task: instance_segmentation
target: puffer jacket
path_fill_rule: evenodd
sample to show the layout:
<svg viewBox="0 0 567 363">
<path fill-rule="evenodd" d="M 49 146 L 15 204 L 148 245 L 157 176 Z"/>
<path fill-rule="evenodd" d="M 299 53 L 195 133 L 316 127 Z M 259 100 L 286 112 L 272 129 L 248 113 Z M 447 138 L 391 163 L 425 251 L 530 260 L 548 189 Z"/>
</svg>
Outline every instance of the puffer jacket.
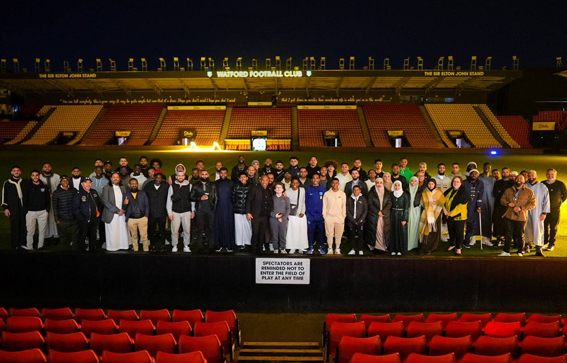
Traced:
<svg viewBox="0 0 567 363">
<path fill-rule="evenodd" d="M 55 221 L 64 220 L 71 220 L 75 219 L 73 208 L 73 199 L 78 191 L 70 185 L 68 190 L 63 189 L 60 184 L 53 193 L 52 197 L 53 209 Z"/>
<path fill-rule="evenodd" d="M 232 191 L 232 197 L 233 209 L 235 214 L 246 214 L 246 203 L 247 197 L 249 190 L 249 184 L 244 184 L 238 182 L 235 186 Z"/>
</svg>

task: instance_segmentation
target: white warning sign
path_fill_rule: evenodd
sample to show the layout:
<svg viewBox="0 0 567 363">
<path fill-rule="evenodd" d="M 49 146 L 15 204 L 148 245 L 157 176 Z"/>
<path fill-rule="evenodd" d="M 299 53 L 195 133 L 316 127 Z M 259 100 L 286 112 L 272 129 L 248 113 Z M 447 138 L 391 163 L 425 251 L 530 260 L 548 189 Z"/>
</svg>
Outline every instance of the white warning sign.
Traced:
<svg viewBox="0 0 567 363">
<path fill-rule="evenodd" d="M 280 258 L 256 258 L 256 284 L 310 284 L 310 259 Z"/>
</svg>

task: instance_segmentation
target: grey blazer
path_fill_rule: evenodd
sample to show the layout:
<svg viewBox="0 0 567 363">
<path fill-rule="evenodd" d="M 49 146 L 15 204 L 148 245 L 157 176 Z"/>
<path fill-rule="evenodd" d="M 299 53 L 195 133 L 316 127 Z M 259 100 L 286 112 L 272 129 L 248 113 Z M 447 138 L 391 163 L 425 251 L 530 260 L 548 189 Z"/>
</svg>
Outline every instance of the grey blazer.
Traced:
<svg viewBox="0 0 567 363">
<path fill-rule="evenodd" d="M 104 208 L 102 216 L 102 221 L 105 223 L 111 223 L 114 216 L 114 214 L 118 214 L 120 210 L 116 206 L 115 194 L 112 185 L 105 185 L 102 190 L 102 203 L 104 204 Z M 124 201 L 126 197 L 126 191 L 124 186 L 119 186 L 122 192 L 122 196 L 123 208 L 124 210 Z"/>
</svg>

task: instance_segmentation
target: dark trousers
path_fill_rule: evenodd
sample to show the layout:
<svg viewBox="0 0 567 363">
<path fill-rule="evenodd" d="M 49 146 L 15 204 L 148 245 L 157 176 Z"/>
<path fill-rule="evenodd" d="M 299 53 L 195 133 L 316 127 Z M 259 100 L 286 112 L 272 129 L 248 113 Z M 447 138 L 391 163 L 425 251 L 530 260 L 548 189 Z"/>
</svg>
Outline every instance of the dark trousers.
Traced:
<svg viewBox="0 0 567 363">
<path fill-rule="evenodd" d="M 313 250 L 315 242 L 315 238 L 317 235 L 317 240 L 319 243 L 319 247 L 322 249 L 326 241 L 325 228 L 324 220 L 316 221 L 308 220 L 308 236 L 309 248 Z"/>
<path fill-rule="evenodd" d="M 268 216 L 258 216 L 252 219 L 252 239 L 251 243 L 252 247 L 252 251 L 255 255 L 262 251 L 262 247 L 266 242 L 266 231 L 268 227 L 269 220 Z"/>
<path fill-rule="evenodd" d="M 352 247 L 357 253 L 363 249 L 364 240 L 363 235 L 363 225 L 356 225 L 349 221 L 347 223 L 349 240 L 352 245 Z"/>
<path fill-rule="evenodd" d="M 21 246 L 26 246 L 27 242 L 26 240 L 27 232 L 25 214 L 22 209 L 19 208 L 17 209 L 10 210 L 11 237 L 12 247 L 13 249 L 17 249 Z"/>
<path fill-rule="evenodd" d="M 455 246 L 456 249 L 462 249 L 463 242 L 464 238 L 464 230 L 466 221 L 457 221 L 452 218 L 447 218 L 447 223 L 449 235 L 449 240 L 450 246 Z"/>
<path fill-rule="evenodd" d="M 85 241 L 88 236 L 89 240 L 89 252 L 95 252 L 98 248 L 97 239 L 96 241 L 97 235 L 97 231 L 99 223 L 99 219 L 94 217 L 90 222 L 86 221 L 79 221 L 79 227 L 80 231 L 79 236 L 78 243 L 77 243 L 79 251 L 85 251 L 86 248 Z"/>
<path fill-rule="evenodd" d="M 560 220 L 560 209 L 555 209 L 557 210 L 552 210 L 546 215 L 546 219 L 544 221 L 544 244 L 549 244 L 550 247 L 555 245 L 558 227 Z"/>
<path fill-rule="evenodd" d="M 57 229 L 62 245 L 67 248 L 71 246 L 71 243 L 76 244 L 78 241 L 80 232 L 79 227 L 78 221 L 74 219 L 60 219 L 57 225 Z"/>
<path fill-rule="evenodd" d="M 511 243 L 512 245 L 512 240 L 516 240 L 518 251 L 519 253 L 523 252 L 525 244 L 524 233 L 526 222 L 524 221 L 516 221 L 509 219 L 505 219 L 506 227 L 505 244 L 504 248 L 504 252 L 510 253 Z"/>
<path fill-rule="evenodd" d="M 197 233 L 196 241 L 196 247 L 208 251 L 214 242 L 214 212 L 210 212 L 202 213 L 196 213 L 195 215 L 196 235 Z M 205 248 L 203 240 L 204 236 L 206 239 L 208 244 Z"/>
<path fill-rule="evenodd" d="M 166 216 L 158 217 L 152 217 L 150 216 L 148 220 L 148 237 L 151 243 L 152 248 L 156 250 L 156 251 L 160 251 L 164 249 L 165 245 L 165 234 Z M 156 226 L 160 230 L 156 234 Z"/>
</svg>

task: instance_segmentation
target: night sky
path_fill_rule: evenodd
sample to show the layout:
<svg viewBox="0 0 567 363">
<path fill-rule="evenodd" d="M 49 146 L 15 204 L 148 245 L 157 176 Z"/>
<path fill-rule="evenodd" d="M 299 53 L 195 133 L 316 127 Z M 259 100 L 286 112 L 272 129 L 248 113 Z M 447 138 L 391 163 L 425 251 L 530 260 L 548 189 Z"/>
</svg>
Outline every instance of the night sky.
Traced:
<svg viewBox="0 0 567 363">
<path fill-rule="evenodd" d="M 78 58 L 85 59 L 85 69 L 95 68 L 95 58 L 102 58 L 107 71 L 109 58 L 116 59 L 119 69 L 125 70 L 128 58 L 133 57 L 138 68 L 141 56 L 148 59 L 150 69 L 158 67 L 158 57 L 165 57 L 171 70 L 173 55 L 185 60 L 188 56 L 196 62 L 202 56 L 213 57 L 218 69 L 227 55 L 233 68 L 236 56 L 244 56 L 244 66 L 250 66 L 252 58 L 257 58 L 262 66 L 265 58 L 279 55 L 284 59 L 291 56 L 299 67 L 304 56 L 327 57 L 327 69 L 337 69 L 339 57 L 357 56 L 357 69 L 366 65 L 368 56 L 376 58 L 376 68 L 381 68 L 383 59 L 389 57 L 393 68 L 401 68 L 404 57 L 410 56 L 412 65 L 416 64 L 416 55 L 425 58 L 425 68 L 433 68 L 439 56 L 454 55 L 456 64 L 468 69 L 471 55 L 477 55 L 481 66 L 486 56 L 493 55 L 493 69 L 512 65 L 511 55 L 519 55 L 521 68 L 554 68 L 556 56 L 563 56 L 567 64 L 567 29 L 565 0 L 550 0 L 530 2 L 530 8 L 517 1 L 422 1 L 418 3 L 397 0 L 383 1 L 260 1 L 236 0 L 229 2 L 191 0 L 172 5 L 160 5 L 166 1 L 116 1 L 111 2 L 101 1 L 67 1 L 65 6 L 54 6 L 48 1 L 4 1 L 0 9 L 0 58 L 6 58 L 11 69 L 11 58 L 18 57 L 23 67 L 33 70 L 34 58 L 51 58 L 53 70 L 61 70 L 63 60 L 68 60 L 74 70 Z"/>
</svg>

